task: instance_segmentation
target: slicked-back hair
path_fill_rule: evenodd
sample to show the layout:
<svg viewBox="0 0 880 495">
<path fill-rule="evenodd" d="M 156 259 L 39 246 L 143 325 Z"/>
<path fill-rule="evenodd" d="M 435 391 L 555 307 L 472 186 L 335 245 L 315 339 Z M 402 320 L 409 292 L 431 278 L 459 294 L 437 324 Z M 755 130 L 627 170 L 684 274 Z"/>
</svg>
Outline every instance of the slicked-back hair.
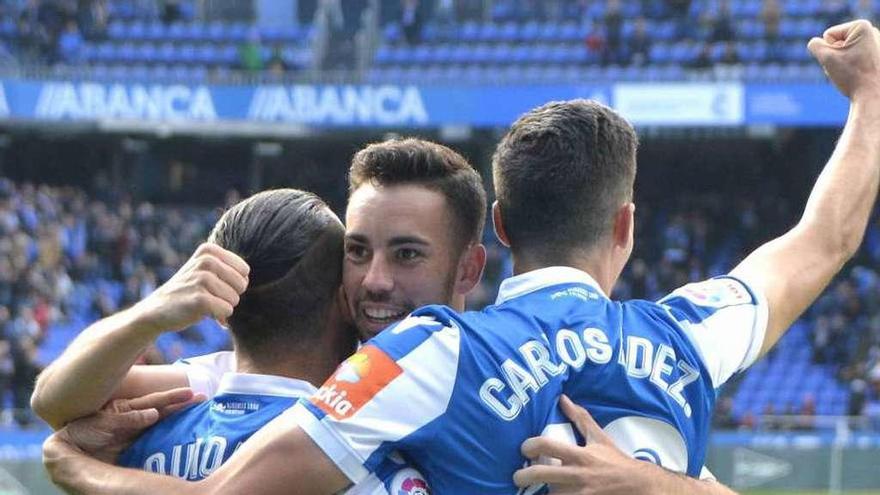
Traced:
<svg viewBox="0 0 880 495">
<path fill-rule="evenodd" d="M 252 353 L 274 353 L 290 349 L 290 344 L 305 347 L 320 336 L 324 327 L 323 318 L 341 283 L 344 228 L 326 204 L 314 194 L 294 189 L 278 189 L 260 192 L 239 202 L 224 213 L 209 236 L 210 241 L 241 256 L 250 265 L 249 284 L 229 320 L 229 325 L 238 345 Z"/>
<path fill-rule="evenodd" d="M 580 99 L 562 102 L 550 102 L 523 115 L 514 123 L 498 145 L 493 157 L 493 178 L 504 227 L 514 252 L 545 259 L 559 261 L 576 250 L 590 250 L 612 231 L 615 212 L 626 202 L 632 200 L 636 166 L 637 135 L 630 124 L 610 108 L 593 101 Z"/>
<path fill-rule="evenodd" d="M 486 193 L 480 175 L 466 159 L 452 149 L 436 143 L 415 138 L 389 140 L 369 145 L 355 154 L 350 168 L 349 183 L 349 195 L 366 183 L 376 186 L 417 185 L 442 194 L 454 219 L 454 238 L 456 246 L 461 249 L 472 243 L 481 242 L 487 207 Z"/>
</svg>

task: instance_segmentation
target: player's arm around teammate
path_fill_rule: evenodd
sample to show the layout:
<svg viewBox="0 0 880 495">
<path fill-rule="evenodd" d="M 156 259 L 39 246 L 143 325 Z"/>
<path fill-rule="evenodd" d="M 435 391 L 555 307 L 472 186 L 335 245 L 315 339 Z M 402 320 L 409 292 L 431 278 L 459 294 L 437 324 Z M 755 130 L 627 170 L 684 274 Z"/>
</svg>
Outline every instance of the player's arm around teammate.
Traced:
<svg viewBox="0 0 880 495">
<path fill-rule="evenodd" d="M 56 429 L 74 419 L 96 412 L 110 399 L 139 397 L 151 393 L 189 385 L 185 371 L 173 366 L 132 366 L 136 359 L 162 332 L 183 329 L 210 315 L 222 322 L 231 315 L 247 285 L 249 268 L 239 256 L 214 244 L 206 243 L 198 247 L 194 254 L 175 275 L 149 296 L 130 308 L 93 324 L 81 333 L 57 360 L 52 363 L 38 378 L 31 402 L 34 411 Z"/>
<path fill-rule="evenodd" d="M 550 487 L 551 493 L 563 495 L 665 494 L 684 493 L 695 495 L 736 495 L 732 490 L 713 480 L 700 480 L 667 470 L 649 462 L 633 459 L 621 451 L 586 411 L 563 396 L 560 400 L 560 407 L 586 440 L 588 445 L 581 447 L 543 437 L 532 437 L 522 444 L 522 452 L 525 457 L 536 460 L 543 456 L 551 457 L 561 461 L 561 465 L 549 465 L 535 464 L 514 473 L 514 480 L 518 486 L 525 487 L 547 483 Z"/>
<path fill-rule="evenodd" d="M 803 214 L 796 226 L 780 237 L 765 244 L 753 252 L 732 271 L 731 275 L 742 279 L 765 295 L 769 309 L 769 318 L 761 353 L 767 353 L 789 327 L 818 296 L 842 267 L 855 253 L 861 243 L 877 194 L 880 177 L 880 34 L 868 21 L 859 20 L 828 28 L 821 38 L 813 38 L 807 46 L 835 85 L 850 101 L 849 117 L 836 148 L 814 185 Z"/>
</svg>

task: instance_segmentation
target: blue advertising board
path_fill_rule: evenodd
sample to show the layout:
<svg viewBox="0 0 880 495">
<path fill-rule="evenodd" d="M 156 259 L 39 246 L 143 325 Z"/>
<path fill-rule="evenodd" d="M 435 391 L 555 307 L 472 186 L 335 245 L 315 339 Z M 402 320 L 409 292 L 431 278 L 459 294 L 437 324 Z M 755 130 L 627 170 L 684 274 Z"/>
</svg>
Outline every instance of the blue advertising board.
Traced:
<svg viewBox="0 0 880 495">
<path fill-rule="evenodd" d="M 63 122 L 120 121 L 189 123 L 195 125 L 222 122 L 274 123 L 297 124 L 318 128 L 394 127 L 435 127 L 457 125 L 480 127 L 508 126 L 520 114 L 547 101 L 591 97 L 613 106 L 638 126 L 730 126 L 764 124 L 787 126 L 841 126 L 846 118 L 847 101 L 826 83 L 760 84 L 733 82 L 694 83 L 630 83 L 567 85 L 457 86 L 411 85 L 315 85 L 311 84 L 236 86 L 7 79 L 0 79 L 0 119 Z"/>
</svg>

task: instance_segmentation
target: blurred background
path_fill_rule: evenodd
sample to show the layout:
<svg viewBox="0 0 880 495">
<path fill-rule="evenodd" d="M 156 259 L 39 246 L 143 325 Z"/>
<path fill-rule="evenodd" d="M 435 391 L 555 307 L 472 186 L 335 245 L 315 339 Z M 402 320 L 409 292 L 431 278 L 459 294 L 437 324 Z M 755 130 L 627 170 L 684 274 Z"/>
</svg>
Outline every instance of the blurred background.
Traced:
<svg viewBox="0 0 880 495">
<path fill-rule="evenodd" d="M 870 0 L 5 0 L 0 3 L 0 494 L 55 493 L 42 471 L 39 446 L 49 431 L 27 408 L 34 377 L 89 323 L 131 305 L 165 281 L 204 238 L 224 207 L 261 188 L 292 186 L 315 191 L 341 213 L 345 206 L 347 166 L 352 154 L 366 143 L 397 135 L 416 135 L 446 143 L 472 160 L 491 187 L 490 159 L 494 144 L 517 115 L 548 100 L 587 97 L 610 104 L 637 125 L 640 135 L 636 250 L 615 296 L 656 299 L 680 285 L 727 272 L 745 253 L 791 226 L 798 218 L 812 182 L 834 146 L 848 107 L 804 49 L 808 39 L 831 25 L 853 18 L 876 19 L 878 4 Z M 748 493 L 880 493 L 880 224 L 874 219 L 858 255 L 771 354 L 720 391 L 708 465 L 722 481 Z M 229 339 L 217 325 L 207 320 L 183 332 L 163 335 L 142 362 L 161 363 L 229 347 Z M 510 260 L 487 227 L 489 265 L 483 282 L 469 300 L 474 308 L 493 301 L 498 282 L 510 273 Z"/>
</svg>

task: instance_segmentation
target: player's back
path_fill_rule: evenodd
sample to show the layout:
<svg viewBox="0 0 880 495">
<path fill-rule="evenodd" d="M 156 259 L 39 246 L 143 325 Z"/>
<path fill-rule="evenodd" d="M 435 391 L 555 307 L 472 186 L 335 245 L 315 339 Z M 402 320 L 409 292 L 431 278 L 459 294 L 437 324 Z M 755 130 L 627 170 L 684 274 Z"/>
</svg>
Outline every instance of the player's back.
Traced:
<svg viewBox="0 0 880 495">
<path fill-rule="evenodd" d="M 279 376 L 237 373 L 225 373 L 221 378 L 216 395 L 209 400 L 198 404 L 165 419 L 145 432 L 120 456 L 118 464 L 193 481 L 206 477 L 228 459 L 237 448 L 261 427 L 290 407 L 300 398 L 309 396 L 316 388 L 304 381 Z"/>
<path fill-rule="evenodd" d="M 482 311 L 459 314 L 445 307 L 431 306 L 417 310 L 413 316 L 379 335 L 350 359 L 312 399 L 308 414 L 298 407 L 300 424 L 324 450 L 348 451 L 357 462 L 334 459 L 353 481 L 367 474 L 390 449 L 400 449 L 428 478 L 435 493 L 517 493 L 511 474 L 525 463 L 519 447 L 526 438 L 544 433 L 572 438 L 571 430 L 556 408 L 559 395 L 564 392 L 587 408 L 629 454 L 695 475 L 700 473 L 704 452 L 695 446 L 705 441 L 705 427 L 714 398 L 712 381 L 689 329 L 718 313 L 675 300 L 675 292 L 665 304 L 639 301 L 621 304 L 608 299 L 586 273 L 566 268 L 550 268 L 515 277 L 502 284 L 498 303 Z"/>
</svg>

